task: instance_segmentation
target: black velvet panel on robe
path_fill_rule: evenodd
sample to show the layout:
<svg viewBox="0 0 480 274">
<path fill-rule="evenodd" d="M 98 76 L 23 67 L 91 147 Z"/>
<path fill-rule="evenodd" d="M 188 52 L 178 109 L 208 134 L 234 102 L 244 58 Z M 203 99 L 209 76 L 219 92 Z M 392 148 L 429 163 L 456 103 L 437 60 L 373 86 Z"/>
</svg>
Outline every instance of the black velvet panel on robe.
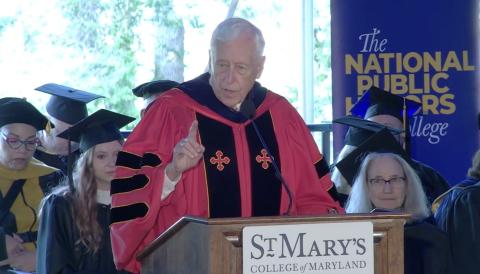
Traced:
<svg viewBox="0 0 480 274">
<path fill-rule="evenodd" d="M 275 175 L 275 170 L 272 164 L 271 155 L 268 155 L 256 133 L 252 124 L 248 124 L 246 131 L 249 146 L 252 187 L 252 216 L 276 216 L 280 214 L 280 203 L 282 183 Z M 260 133 L 263 138 L 279 169 L 281 170 L 280 159 L 278 150 L 278 146 L 270 113 L 267 112 L 254 120 Z"/>
<path fill-rule="evenodd" d="M 241 216 L 241 200 L 237 159 L 234 140 L 235 137 L 231 127 L 197 113 L 197 119 L 199 123 L 199 130 L 202 142 L 205 147 L 204 159 L 207 175 L 210 217 L 236 217 Z M 251 177 L 252 187 L 252 216 L 279 215 L 281 191 L 281 181 L 277 179 L 271 163 L 261 162 L 256 161 L 256 156 L 265 157 L 265 152 L 262 156 L 262 146 L 250 123 L 246 131 L 251 159 L 248 160 L 252 171 Z M 226 106 L 216 97 L 209 83 L 210 74 L 206 73 L 194 79 L 181 84 L 178 88 L 184 92 L 199 104 L 210 109 L 222 117 L 236 123 L 242 123 L 248 120 L 245 115 Z M 278 164 L 280 159 L 271 117 L 268 113 L 256 119 L 259 128 Z M 267 90 L 256 82 L 247 96 L 257 109 L 260 106 L 267 94 Z M 230 163 L 212 164 L 211 161 L 225 161 L 227 156 Z M 268 164 L 268 169 L 262 169 L 262 163 Z"/>
<path fill-rule="evenodd" d="M 205 148 L 204 159 L 208 186 L 209 206 L 209 217 L 213 218 L 226 217 L 237 217 L 241 216 L 241 204 L 240 189 L 237 160 L 233 132 L 231 127 L 197 113 L 198 127 L 200 135 L 201 141 Z"/>
</svg>

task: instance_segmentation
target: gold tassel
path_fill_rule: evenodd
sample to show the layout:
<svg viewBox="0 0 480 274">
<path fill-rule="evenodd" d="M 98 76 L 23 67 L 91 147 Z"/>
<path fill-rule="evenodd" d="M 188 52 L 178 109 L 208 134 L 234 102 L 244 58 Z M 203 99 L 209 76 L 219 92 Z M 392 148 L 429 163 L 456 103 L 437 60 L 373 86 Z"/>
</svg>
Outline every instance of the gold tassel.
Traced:
<svg viewBox="0 0 480 274">
<path fill-rule="evenodd" d="M 52 125 L 49 119 L 46 125 L 45 130 L 48 135 L 50 135 L 52 129 Z"/>
</svg>

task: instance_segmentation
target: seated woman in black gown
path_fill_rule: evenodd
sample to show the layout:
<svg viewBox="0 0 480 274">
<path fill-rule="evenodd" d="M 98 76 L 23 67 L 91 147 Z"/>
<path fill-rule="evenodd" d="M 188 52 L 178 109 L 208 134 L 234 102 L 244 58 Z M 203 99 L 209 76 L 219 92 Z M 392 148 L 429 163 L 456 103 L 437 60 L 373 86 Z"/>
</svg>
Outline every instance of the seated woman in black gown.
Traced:
<svg viewBox="0 0 480 274">
<path fill-rule="evenodd" d="M 41 218 L 38 237 L 37 262 L 37 274 L 45 274 L 88 273 L 93 274 L 124 273 L 115 269 L 111 248 L 109 227 L 110 223 L 110 182 L 114 177 L 117 155 L 121 148 L 123 141 L 119 129 L 133 120 L 133 118 L 105 110 L 101 110 L 82 120 L 59 136 L 79 143 L 82 153 L 75 166 L 73 174 L 73 184 L 65 185 L 54 190 L 52 194 L 45 198 L 40 214 Z"/>
<path fill-rule="evenodd" d="M 434 225 L 427 199 L 420 180 L 414 169 L 409 164 L 410 159 L 387 130 L 382 130 L 370 138 L 357 149 L 344 159 L 351 164 L 344 162 L 338 165 L 339 169 L 345 173 L 346 177 L 351 177 L 358 169 L 358 174 L 354 177 L 352 189 L 345 208 L 347 213 L 367 213 L 373 210 L 377 211 L 400 212 L 407 213 L 412 216 L 405 227 L 405 274 L 412 274 L 420 273 L 439 274 L 448 273 L 449 262 L 450 258 L 447 236 Z"/>
</svg>

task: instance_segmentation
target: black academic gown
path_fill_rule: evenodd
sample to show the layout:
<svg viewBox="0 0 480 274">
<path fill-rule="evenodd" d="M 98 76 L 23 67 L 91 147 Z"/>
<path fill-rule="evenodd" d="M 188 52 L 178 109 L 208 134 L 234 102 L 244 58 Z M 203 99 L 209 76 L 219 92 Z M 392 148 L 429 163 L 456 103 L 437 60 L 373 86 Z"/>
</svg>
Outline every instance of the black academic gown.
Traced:
<svg viewBox="0 0 480 274">
<path fill-rule="evenodd" d="M 128 273 L 123 271 L 117 271 L 114 266 L 110 238 L 110 206 L 98 204 L 98 221 L 103 231 L 102 244 L 97 254 L 87 253 L 85 246 L 75 244 L 78 239 L 78 230 L 74 222 L 72 214 L 72 204 L 70 199 L 64 196 L 52 195 L 47 200 L 44 206 L 42 215 L 37 243 L 37 274 L 93 274 Z"/>
<path fill-rule="evenodd" d="M 423 163 L 416 161 L 412 161 L 411 165 L 416 172 L 420 179 L 424 190 L 428 200 L 431 205 L 435 199 L 439 196 L 447 191 L 450 187 L 446 180 L 435 170 L 429 166 Z"/>
<path fill-rule="evenodd" d="M 446 231 L 450 239 L 453 261 L 453 265 L 455 269 L 455 273 L 470 274 L 478 274 L 480 270 L 479 261 L 480 263 L 480 182 L 474 185 L 466 188 L 459 192 L 457 197 L 447 212 L 445 225 Z"/>
<path fill-rule="evenodd" d="M 467 177 L 467 178 L 453 187 L 448 191 L 438 198 L 432 206 L 432 208 L 437 207 L 435 213 L 435 218 L 437 226 L 442 230 L 445 231 L 447 230 L 447 224 L 448 216 L 451 212 L 450 208 L 451 208 L 461 192 L 466 188 L 473 185 L 479 181 L 477 178 Z"/>
<path fill-rule="evenodd" d="M 51 154 L 40 149 L 37 149 L 34 154 L 34 158 L 35 158 L 41 161 L 49 166 L 54 167 L 60 170 L 65 175 L 63 176 L 67 176 L 68 162 L 68 156 L 57 155 L 55 154 Z M 73 157 L 72 162 L 73 164 L 78 159 L 80 155 L 80 152 L 81 151 L 77 150 L 72 152 Z"/>
<path fill-rule="evenodd" d="M 447 274 L 451 273 L 451 258 L 447 234 L 442 231 L 433 224 L 433 218 L 428 218 L 426 220 L 405 225 L 404 250 L 405 265 L 404 274 Z"/>
</svg>

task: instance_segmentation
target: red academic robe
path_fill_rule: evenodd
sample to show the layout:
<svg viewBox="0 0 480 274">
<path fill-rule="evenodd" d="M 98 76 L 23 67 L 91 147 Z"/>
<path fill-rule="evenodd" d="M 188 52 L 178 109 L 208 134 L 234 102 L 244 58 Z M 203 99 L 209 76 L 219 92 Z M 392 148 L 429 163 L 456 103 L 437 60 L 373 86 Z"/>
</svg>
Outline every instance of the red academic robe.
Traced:
<svg viewBox="0 0 480 274">
<path fill-rule="evenodd" d="M 118 269 L 124 269 L 138 274 L 140 266 L 135 258 L 138 252 L 183 216 L 187 215 L 203 217 L 246 217 L 284 214 L 288 209 L 289 199 L 285 189 L 275 177 L 270 161 L 252 128 L 251 121 L 237 122 L 225 118 L 179 89 L 174 89 L 165 93 L 151 105 L 144 117 L 128 138 L 117 160 L 117 177 L 112 183 L 112 214 L 111 237 L 115 263 Z M 266 91 L 263 100 L 259 103 L 254 117 L 280 167 L 283 176 L 293 196 L 290 215 L 316 215 L 344 211 L 331 197 L 328 192 L 333 186 L 329 175 L 327 163 L 318 149 L 311 134 L 301 117 L 286 99 L 272 92 Z M 199 120 L 199 140 L 206 148 L 203 159 L 193 168 L 183 173 L 173 192 L 161 200 L 166 165 L 172 160 L 172 152 L 175 145 L 187 135 L 193 120 Z"/>
</svg>

